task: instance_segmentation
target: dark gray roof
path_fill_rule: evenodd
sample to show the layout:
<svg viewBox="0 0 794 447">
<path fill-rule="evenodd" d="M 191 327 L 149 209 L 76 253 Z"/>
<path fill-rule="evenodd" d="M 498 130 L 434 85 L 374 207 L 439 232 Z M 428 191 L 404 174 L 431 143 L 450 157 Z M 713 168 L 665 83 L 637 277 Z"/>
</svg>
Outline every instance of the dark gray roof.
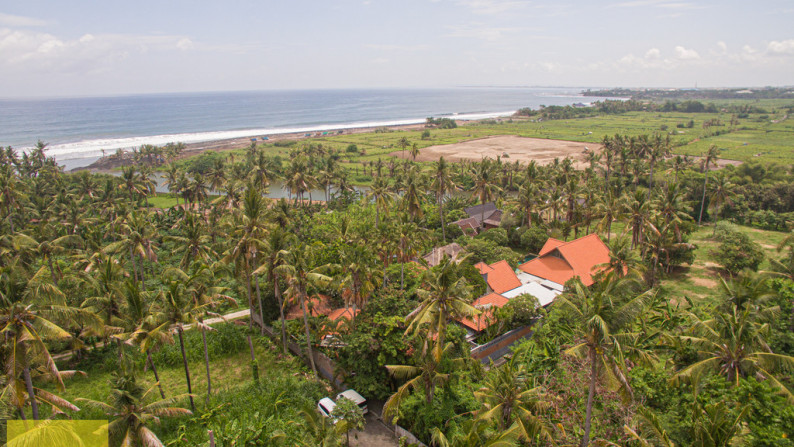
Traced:
<svg viewBox="0 0 794 447">
<path fill-rule="evenodd" d="M 463 209 L 470 217 L 480 218 L 484 213 L 486 217 L 496 210 L 496 206 L 494 202 L 489 202 L 484 204 L 478 205 L 471 207 Z"/>
</svg>

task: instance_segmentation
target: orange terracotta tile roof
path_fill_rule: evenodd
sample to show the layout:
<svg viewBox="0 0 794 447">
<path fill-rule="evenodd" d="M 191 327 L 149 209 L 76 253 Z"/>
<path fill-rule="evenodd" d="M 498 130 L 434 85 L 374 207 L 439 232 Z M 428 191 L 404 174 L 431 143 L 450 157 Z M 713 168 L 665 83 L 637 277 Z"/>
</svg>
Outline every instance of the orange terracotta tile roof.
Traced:
<svg viewBox="0 0 794 447">
<path fill-rule="evenodd" d="M 310 316 L 314 317 L 331 314 L 330 301 L 330 297 L 321 294 L 311 298 L 306 302 L 307 310 Z M 297 302 L 290 307 L 285 315 L 285 319 L 290 320 L 300 318 L 303 316 L 302 309 L 299 302 Z"/>
<path fill-rule="evenodd" d="M 559 284 L 563 284 L 577 275 L 585 286 L 593 285 L 592 275 L 597 265 L 609 262 L 609 249 L 600 239 L 596 233 L 568 242 L 564 242 L 550 238 L 544 245 L 539 257 L 519 266 L 519 269 L 529 274 L 553 281 Z"/>
<path fill-rule="evenodd" d="M 341 317 L 351 321 L 353 315 L 352 308 L 340 308 L 332 311 L 328 316 L 329 320 L 334 321 L 338 321 Z M 355 314 L 358 315 L 361 309 L 355 309 Z"/>
<path fill-rule="evenodd" d="M 516 275 L 514 271 L 510 266 L 507 261 L 503 260 L 489 265 L 490 271 L 486 271 L 486 281 L 491 288 L 496 293 L 502 293 L 516 288 L 521 286 L 521 282 Z"/>
<path fill-rule="evenodd" d="M 550 237 L 543 246 L 538 254 L 539 256 L 543 256 L 547 254 L 554 249 L 560 246 L 565 244 L 566 242 L 555 239 Z"/>
<path fill-rule="evenodd" d="M 492 293 L 476 299 L 471 305 L 481 310 L 480 314 L 470 318 L 465 318 L 460 320 L 460 323 L 469 328 L 478 332 L 483 330 L 495 322 L 494 314 L 494 308 L 501 308 L 510 300 L 496 293 Z"/>
<path fill-rule="evenodd" d="M 491 272 L 493 269 L 489 266 L 483 262 L 477 262 L 479 263 L 475 264 L 475 268 L 479 269 L 480 274 L 485 274 Z"/>
</svg>

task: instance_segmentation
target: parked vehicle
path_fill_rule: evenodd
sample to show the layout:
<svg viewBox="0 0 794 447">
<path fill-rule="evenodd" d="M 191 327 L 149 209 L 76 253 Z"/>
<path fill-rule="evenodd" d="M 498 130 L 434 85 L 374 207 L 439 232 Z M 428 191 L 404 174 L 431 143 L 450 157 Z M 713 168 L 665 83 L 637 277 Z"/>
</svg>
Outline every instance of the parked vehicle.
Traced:
<svg viewBox="0 0 794 447">
<path fill-rule="evenodd" d="M 323 398 L 318 402 L 317 407 L 318 411 L 325 417 L 331 417 L 331 414 L 336 406 L 335 402 L 329 398 Z"/>
<path fill-rule="evenodd" d="M 336 402 L 329 398 L 323 398 L 318 402 L 317 407 L 318 411 L 325 417 L 332 417 L 331 415 L 337 405 L 336 403 L 342 398 L 345 398 L 353 402 L 361 408 L 363 414 L 367 414 L 368 412 L 367 400 L 361 395 L 353 389 L 348 389 L 336 395 Z"/>
<path fill-rule="evenodd" d="M 337 402 L 340 398 L 344 397 L 352 401 L 358 405 L 362 410 L 364 415 L 368 413 L 367 400 L 361 395 L 353 389 L 349 389 L 339 393 L 336 397 Z"/>
</svg>

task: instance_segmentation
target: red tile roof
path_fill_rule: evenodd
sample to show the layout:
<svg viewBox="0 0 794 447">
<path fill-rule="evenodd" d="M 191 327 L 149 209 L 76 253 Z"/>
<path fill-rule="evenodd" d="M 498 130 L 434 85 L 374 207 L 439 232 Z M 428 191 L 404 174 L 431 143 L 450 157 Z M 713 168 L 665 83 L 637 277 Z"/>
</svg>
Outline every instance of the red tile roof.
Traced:
<svg viewBox="0 0 794 447">
<path fill-rule="evenodd" d="M 493 269 L 489 266 L 483 262 L 479 262 L 474 266 L 479 270 L 480 274 L 485 274 L 491 272 Z"/>
<path fill-rule="evenodd" d="M 519 269 L 529 274 L 553 281 L 559 284 L 563 284 L 573 277 L 578 276 L 584 285 L 588 286 L 593 284 L 592 274 L 595 270 L 595 266 L 609 262 L 609 249 L 600 239 L 596 233 L 569 242 L 565 242 L 550 238 L 544 245 L 539 257 L 519 266 Z"/>
<path fill-rule="evenodd" d="M 481 310 L 480 314 L 469 318 L 460 319 L 460 323 L 469 328 L 478 332 L 483 330 L 495 322 L 494 314 L 494 308 L 500 308 L 507 304 L 509 300 L 500 295 L 495 293 L 491 293 L 475 300 L 471 305 Z"/>
<path fill-rule="evenodd" d="M 311 298 L 306 302 L 307 310 L 310 316 L 315 317 L 323 315 L 327 315 L 331 312 L 330 303 L 330 297 L 320 294 Z M 303 317 L 302 308 L 299 302 L 297 302 L 288 309 L 285 319 L 290 320 Z"/>
<path fill-rule="evenodd" d="M 489 265 L 490 271 L 486 271 L 486 281 L 493 291 L 497 293 L 502 293 L 516 288 L 522 286 L 521 282 L 516 275 L 514 271 L 510 266 L 507 261 L 503 260 Z"/>
<path fill-rule="evenodd" d="M 329 320 L 336 321 L 341 318 L 344 318 L 351 321 L 353 315 L 352 308 L 340 308 L 332 311 L 328 316 Z M 358 315 L 361 309 L 355 309 L 355 314 Z"/>
<path fill-rule="evenodd" d="M 565 244 L 566 242 L 555 239 L 550 237 L 541 249 L 538 255 L 543 256 L 547 254 L 554 249 L 560 246 Z"/>
</svg>

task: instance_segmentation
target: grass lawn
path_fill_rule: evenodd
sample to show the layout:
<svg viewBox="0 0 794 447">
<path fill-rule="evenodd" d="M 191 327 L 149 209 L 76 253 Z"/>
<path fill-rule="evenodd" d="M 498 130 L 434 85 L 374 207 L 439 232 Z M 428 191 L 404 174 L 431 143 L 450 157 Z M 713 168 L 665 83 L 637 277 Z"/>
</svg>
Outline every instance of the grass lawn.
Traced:
<svg viewBox="0 0 794 447">
<path fill-rule="evenodd" d="M 716 302 L 721 277 L 728 279 L 727 274 L 721 267 L 713 253 L 718 243 L 712 239 L 713 226 L 702 226 L 691 235 L 690 242 L 698 246 L 695 252 L 695 261 L 691 266 L 679 268 L 667 278 L 661 282 L 662 292 L 672 300 L 682 301 L 685 296 L 695 301 Z M 737 230 L 748 235 L 751 239 L 761 245 L 767 258 L 778 258 L 782 255 L 775 250 L 777 246 L 788 233 L 764 230 L 736 225 Z M 769 268 L 769 260 L 764 260 L 758 270 L 765 270 Z"/>
<path fill-rule="evenodd" d="M 156 208 L 160 208 L 164 209 L 173 207 L 177 205 L 177 198 L 169 194 L 160 193 L 156 196 L 148 197 L 148 203 L 152 206 Z"/>
<path fill-rule="evenodd" d="M 79 397 L 101 401 L 105 401 L 111 389 L 110 380 L 116 364 L 108 360 L 117 354 L 114 346 L 101 360 L 86 369 L 86 376 L 78 375 L 71 379 L 65 381 L 66 389 L 57 394 L 80 407 L 80 403 L 75 400 Z M 252 374 L 250 353 L 247 347 L 239 352 L 222 355 L 210 353 L 210 370 L 213 394 L 251 383 L 253 379 Z M 299 374 L 309 378 L 311 374 L 301 361 L 291 356 L 284 357 L 279 347 L 266 338 L 254 337 L 255 354 L 259 365 L 259 374 L 261 379 L 266 381 L 267 376 L 292 375 Z M 184 369 L 181 364 L 175 365 L 157 365 L 159 377 L 167 397 L 188 393 Z M 207 386 L 205 365 L 203 361 L 189 361 L 192 389 L 197 409 L 203 409 L 205 401 Z M 138 381 L 147 389 L 156 383 L 151 369 L 138 373 Z M 186 398 L 180 401 L 181 406 L 189 409 L 189 402 Z M 47 384 L 44 388 L 55 392 L 54 386 Z M 65 365 L 61 365 L 62 371 L 69 368 Z M 155 395 L 159 398 L 159 392 L 155 391 Z M 242 329 L 239 336 L 244 337 Z M 213 336 L 210 332 L 208 338 Z"/>
</svg>

